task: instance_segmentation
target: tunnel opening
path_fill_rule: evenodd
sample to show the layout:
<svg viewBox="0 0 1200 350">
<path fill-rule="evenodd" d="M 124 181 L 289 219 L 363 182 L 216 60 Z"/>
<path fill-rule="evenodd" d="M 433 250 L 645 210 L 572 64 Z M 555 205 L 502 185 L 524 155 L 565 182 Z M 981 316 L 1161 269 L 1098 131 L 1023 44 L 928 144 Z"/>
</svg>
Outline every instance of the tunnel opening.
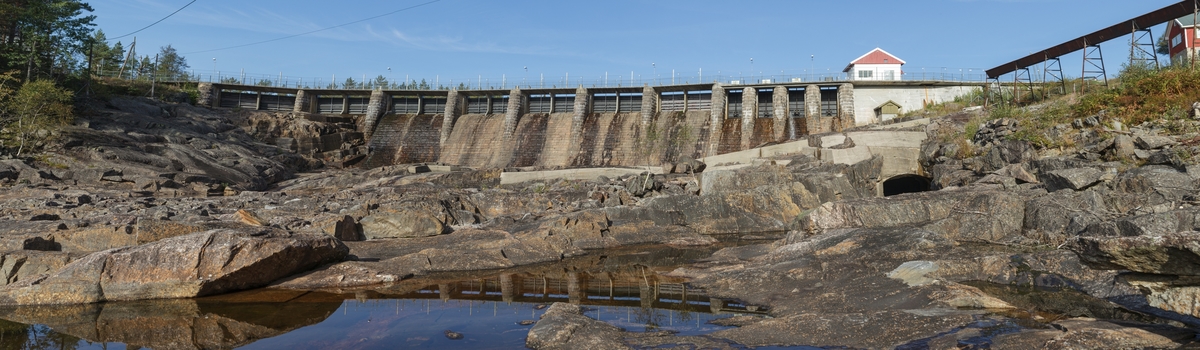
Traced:
<svg viewBox="0 0 1200 350">
<path fill-rule="evenodd" d="M 883 186 L 883 193 L 884 197 L 907 193 L 925 192 L 931 190 L 931 179 L 917 175 L 900 175 L 884 181 Z"/>
</svg>

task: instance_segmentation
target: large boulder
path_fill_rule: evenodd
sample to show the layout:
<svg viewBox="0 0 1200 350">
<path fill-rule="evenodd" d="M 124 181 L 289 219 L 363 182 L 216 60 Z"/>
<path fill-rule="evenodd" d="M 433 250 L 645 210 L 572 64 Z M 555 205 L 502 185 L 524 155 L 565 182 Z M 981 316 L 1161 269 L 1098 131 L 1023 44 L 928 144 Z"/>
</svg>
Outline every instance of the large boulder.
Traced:
<svg viewBox="0 0 1200 350">
<path fill-rule="evenodd" d="M 1113 178 L 1115 174 L 1111 174 L 1094 168 L 1074 168 L 1051 171 L 1044 173 L 1041 180 L 1047 185 L 1048 189 L 1052 191 L 1060 189 L 1082 190 L 1095 184 L 1103 180 Z"/>
<path fill-rule="evenodd" d="M 1140 135 L 1135 138 L 1135 143 L 1139 148 L 1147 150 L 1158 149 L 1177 144 L 1177 142 L 1170 137 L 1162 136 Z"/>
<path fill-rule="evenodd" d="M 426 212 L 417 210 L 404 210 L 399 212 L 374 214 L 363 218 L 360 222 L 362 229 L 363 236 L 368 240 L 387 238 L 406 238 L 436 236 L 446 232 L 446 225 L 438 218 Z"/>
<path fill-rule="evenodd" d="M 1112 237 L 1079 237 L 1069 240 L 1064 247 L 1078 254 L 1083 262 L 1093 268 L 1115 270 L 1128 270 L 1136 272 L 1165 275 L 1200 276 L 1200 232 L 1185 232 L 1158 236 Z"/>
<path fill-rule="evenodd" d="M 826 203 L 801 218 L 800 227 L 809 234 L 820 234 L 830 230 L 858 228 L 877 228 L 907 226 L 915 226 L 956 239 L 983 241 L 998 241 L 1019 235 L 1023 224 L 1025 203 L 1021 196 L 1010 192 L 979 190 L 957 190 L 918 193 L 882 198 L 866 198 Z"/>
<path fill-rule="evenodd" d="M 1076 236 L 1087 229 L 1092 225 L 1100 223 L 1109 218 L 1110 212 L 1104 196 L 1101 192 L 1093 189 L 1082 191 L 1059 191 L 1045 195 L 1037 196 L 1026 201 L 1023 229 L 1026 236 L 1038 240 L 1043 243 L 1056 245 L 1061 243 L 1068 237 Z"/>
<path fill-rule="evenodd" d="M 198 297 L 260 287 L 281 278 L 306 271 L 320 265 L 341 260 L 347 255 L 349 249 L 334 237 L 317 234 L 299 234 L 272 228 L 246 227 L 238 229 L 220 229 L 171 238 L 134 247 L 120 248 L 89 254 L 48 275 L 24 280 L 0 288 L 0 304 L 69 304 L 108 301 Z"/>
</svg>

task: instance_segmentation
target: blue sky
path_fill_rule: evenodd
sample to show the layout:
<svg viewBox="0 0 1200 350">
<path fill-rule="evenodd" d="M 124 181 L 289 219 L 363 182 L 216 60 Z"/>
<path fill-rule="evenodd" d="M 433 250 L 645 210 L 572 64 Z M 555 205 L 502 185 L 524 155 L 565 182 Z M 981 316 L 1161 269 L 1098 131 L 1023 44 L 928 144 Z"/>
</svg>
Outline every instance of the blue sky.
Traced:
<svg viewBox="0 0 1200 350">
<path fill-rule="evenodd" d="M 388 16 L 294 38 L 227 50 L 210 50 L 287 36 L 355 21 L 430 1 L 366 1 L 200 0 L 167 20 L 136 35 L 140 55 L 152 55 L 168 43 L 184 55 L 197 74 L 244 72 L 310 80 L 384 75 L 396 80 L 409 79 L 459 83 L 469 79 L 473 87 L 481 78 L 496 86 L 500 80 L 562 86 L 567 75 L 571 86 L 603 81 L 606 73 L 610 81 L 636 79 L 669 82 L 673 69 L 678 82 L 714 79 L 719 73 L 724 80 L 758 75 L 838 74 L 848 62 L 878 46 L 906 61 L 907 74 L 968 71 L 975 73 L 1173 3 L 1178 0 L 1010 0 L 818 1 L 814 0 L 708 1 L 626 1 L 442 0 Z M 92 0 L 98 25 L 110 38 L 137 30 L 178 9 L 191 0 Z M 1129 57 L 1127 37 L 1102 45 L 1110 75 Z M 1067 76 L 1080 76 L 1082 56 L 1076 52 L 1062 59 Z M 1163 26 L 1157 26 L 1153 35 L 1161 36 Z M 131 38 L 122 39 L 127 48 Z"/>
</svg>

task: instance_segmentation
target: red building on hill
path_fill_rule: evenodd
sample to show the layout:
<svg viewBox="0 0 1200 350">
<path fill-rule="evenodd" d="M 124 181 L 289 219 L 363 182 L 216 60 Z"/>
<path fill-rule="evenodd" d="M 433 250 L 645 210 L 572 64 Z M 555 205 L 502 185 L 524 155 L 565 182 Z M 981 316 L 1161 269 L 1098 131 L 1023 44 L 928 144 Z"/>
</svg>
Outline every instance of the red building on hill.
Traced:
<svg viewBox="0 0 1200 350">
<path fill-rule="evenodd" d="M 1169 55 L 1172 64 L 1182 64 L 1187 62 L 1197 56 L 1197 43 L 1200 43 L 1200 37 L 1196 31 L 1196 25 L 1197 17 L 1194 15 L 1188 15 L 1168 22 L 1166 31 L 1169 45 Z"/>
</svg>

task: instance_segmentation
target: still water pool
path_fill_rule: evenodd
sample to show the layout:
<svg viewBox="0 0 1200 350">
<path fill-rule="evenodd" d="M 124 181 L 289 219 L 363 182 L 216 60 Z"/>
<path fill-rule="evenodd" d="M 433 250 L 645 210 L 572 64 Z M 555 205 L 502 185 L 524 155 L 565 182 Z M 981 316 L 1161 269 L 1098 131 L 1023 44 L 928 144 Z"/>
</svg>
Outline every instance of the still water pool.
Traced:
<svg viewBox="0 0 1200 350">
<path fill-rule="evenodd" d="M 392 349 L 396 348 L 477 349 L 522 349 L 530 327 L 554 301 L 583 305 L 588 316 L 634 332 L 667 331 L 684 335 L 700 335 L 727 328 L 708 321 L 738 315 L 766 315 L 765 309 L 707 296 L 704 291 L 687 285 L 684 279 L 663 275 L 681 264 L 709 256 L 717 247 L 697 249 L 647 247 L 571 259 L 562 263 L 482 273 L 447 274 L 422 277 L 362 290 L 302 291 L 265 289 L 204 298 L 55 306 L 0 308 L 0 348 L 7 349 L 316 349 Z"/>
</svg>

